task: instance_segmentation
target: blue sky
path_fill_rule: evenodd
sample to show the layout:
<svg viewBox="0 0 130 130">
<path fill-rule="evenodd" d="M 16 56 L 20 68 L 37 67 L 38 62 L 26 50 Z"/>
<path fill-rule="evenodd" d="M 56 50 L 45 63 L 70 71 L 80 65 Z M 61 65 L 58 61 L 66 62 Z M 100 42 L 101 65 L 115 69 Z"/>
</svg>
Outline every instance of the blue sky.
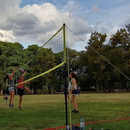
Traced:
<svg viewBox="0 0 130 130">
<path fill-rule="evenodd" d="M 119 28 L 124 28 L 126 24 L 130 23 L 130 0 L 108 0 L 110 1 L 104 0 L 5 0 L 1 0 L 0 7 L 0 14 L 1 18 L 0 25 L 0 40 L 3 41 L 16 42 L 20 42 L 25 48 L 29 45 L 36 44 L 41 45 L 53 35 L 62 25 L 65 22 L 67 26 L 80 36 L 83 40 L 87 42 L 89 38 L 92 31 L 97 31 L 103 33 L 107 33 L 108 39 L 109 39 L 111 34 L 115 33 Z M 70 35 L 72 39 L 70 41 L 70 47 L 75 49 L 79 51 L 84 49 L 86 45 L 78 40 L 71 35 Z"/>
</svg>

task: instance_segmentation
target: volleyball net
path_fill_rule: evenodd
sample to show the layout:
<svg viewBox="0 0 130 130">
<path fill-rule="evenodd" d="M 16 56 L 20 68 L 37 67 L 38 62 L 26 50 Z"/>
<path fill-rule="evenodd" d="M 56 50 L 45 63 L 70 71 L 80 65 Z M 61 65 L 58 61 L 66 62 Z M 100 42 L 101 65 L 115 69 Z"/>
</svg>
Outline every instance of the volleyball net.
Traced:
<svg viewBox="0 0 130 130">
<path fill-rule="evenodd" d="M 66 63 L 66 47 L 65 34 L 66 36 L 65 31 L 65 24 L 63 24 L 63 25 L 53 36 L 38 49 L 36 53 L 35 51 L 35 56 L 34 56 L 30 59 L 29 60 L 27 63 L 20 67 L 17 71 L 21 69 L 22 68 L 24 68 L 27 64 L 31 69 L 31 65 L 32 63 L 37 65 L 37 62 L 41 65 L 40 66 L 38 70 L 38 65 L 36 68 L 39 72 L 39 74 L 35 76 L 15 85 L 16 86 L 18 86 L 19 85 L 35 79 L 39 77 L 49 73 L 54 70 L 62 66 Z M 60 54 L 60 58 L 57 60 L 55 56 L 56 55 Z M 42 68 L 44 69 L 41 69 Z"/>
</svg>

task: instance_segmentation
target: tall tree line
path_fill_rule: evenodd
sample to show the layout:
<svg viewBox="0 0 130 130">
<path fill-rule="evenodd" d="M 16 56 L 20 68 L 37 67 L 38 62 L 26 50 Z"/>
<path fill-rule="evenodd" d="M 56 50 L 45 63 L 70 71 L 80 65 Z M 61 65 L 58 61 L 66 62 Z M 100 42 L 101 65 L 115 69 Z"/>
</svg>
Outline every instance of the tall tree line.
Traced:
<svg viewBox="0 0 130 130">
<path fill-rule="evenodd" d="M 89 40 L 88 45 L 86 45 L 85 51 L 78 52 L 67 47 L 68 54 L 69 68 L 69 72 L 75 71 L 78 75 L 78 85 L 85 91 L 91 90 L 93 88 L 96 92 L 100 90 L 106 92 L 114 92 L 115 88 L 121 89 L 129 91 L 129 78 L 126 77 L 119 72 L 118 69 L 124 74 L 130 78 L 130 23 L 125 27 L 127 28 L 122 28 L 118 30 L 115 34 L 111 35 L 108 43 L 106 43 L 107 34 L 102 34 L 98 32 L 92 32 Z M 11 72 L 15 66 L 21 67 L 31 59 L 32 59 L 30 63 L 23 68 L 28 72 L 25 78 L 28 79 L 44 72 L 52 68 L 62 62 L 63 59 L 62 52 L 58 53 L 54 53 L 50 50 L 52 49 L 48 49 L 42 48 L 38 53 L 39 45 L 31 45 L 26 49 L 19 43 L 9 43 L 0 41 L 0 93 L 3 94 L 3 89 L 6 90 L 5 80 L 6 74 Z M 62 66 L 54 71 L 31 81 L 29 87 L 34 90 L 34 93 L 37 93 L 38 88 L 43 93 L 43 86 L 48 85 L 50 92 L 54 92 L 53 90 L 59 91 L 61 88 L 61 86 L 64 82 L 64 67 Z M 19 70 L 17 74 L 19 77 Z M 115 67 L 111 66 L 114 65 Z"/>
</svg>

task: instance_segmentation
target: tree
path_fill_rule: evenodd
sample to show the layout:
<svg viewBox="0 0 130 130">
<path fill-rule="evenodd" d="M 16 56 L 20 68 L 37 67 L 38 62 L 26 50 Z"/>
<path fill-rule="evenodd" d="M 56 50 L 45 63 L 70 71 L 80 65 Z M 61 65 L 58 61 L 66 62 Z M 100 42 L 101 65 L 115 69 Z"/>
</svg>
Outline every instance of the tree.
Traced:
<svg viewBox="0 0 130 130">
<path fill-rule="evenodd" d="M 121 60 L 119 61 L 121 62 L 116 62 L 118 67 L 122 72 L 124 74 L 129 77 L 130 77 L 129 70 L 130 72 L 130 45 L 129 34 L 128 30 L 129 31 L 129 25 L 126 25 L 126 28 L 127 26 L 128 32 L 126 29 L 122 29 L 122 28 L 115 33 L 117 34 L 112 35 L 110 39 L 110 46 L 114 49 L 112 50 L 116 50 L 113 48 L 117 48 L 120 49 L 120 55 L 118 57 L 118 61 Z M 129 79 L 125 77 L 125 76 L 120 73 L 120 77 L 121 81 L 123 78 L 124 83 L 122 84 L 126 84 L 122 86 L 126 89 L 127 92 L 128 90 L 128 89 L 127 85 L 126 85 Z"/>
<path fill-rule="evenodd" d="M 51 69 L 55 66 L 55 58 L 53 52 L 52 53 L 51 49 L 47 49 L 41 48 L 40 51 L 36 51 L 40 48 L 36 45 L 31 45 L 33 46 L 29 46 L 28 49 L 28 50 L 30 54 L 30 58 L 33 58 L 31 62 L 28 64 L 30 68 L 29 73 L 28 79 L 29 78 L 31 78 L 43 73 Z M 37 93 L 36 89 L 37 91 L 37 89 L 41 89 L 43 88 L 43 84 L 44 86 L 47 82 L 50 86 L 51 87 L 52 87 L 52 83 L 51 83 L 50 79 L 52 79 L 52 73 L 47 73 L 47 75 L 44 75 L 38 78 L 33 80 L 32 83 L 32 85 L 34 89 L 34 93 Z"/>
<path fill-rule="evenodd" d="M 19 43 L 12 43 L 4 42 L 0 42 L 0 67 L 1 65 L 0 72 L 0 82 L 1 90 L 5 89 L 6 88 L 4 78 L 5 80 L 5 75 L 6 77 L 7 73 L 13 72 L 12 71 L 14 67 L 15 66 L 19 66 L 19 65 L 23 60 L 24 59 L 20 57 L 24 54 L 23 51 L 23 46 Z M 1 91 L 1 95 L 2 94 L 4 93 Z M 15 77 L 14 78 L 15 80 Z"/>
<path fill-rule="evenodd" d="M 82 66 L 82 68 L 86 68 L 86 75 L 87 79 L 94 79 L 91 81 L 94 81 L 95 90 L 97 90 L 97 86 L 98 88 L 100 81 L 103 85 L 105 83 L 108 78 L 106 73 L 105 75 L 105 71 L 107 64 L 107 63 L 101 56 L 102 54 L 103 56 L 105 52 L 105 48 L 106 49 L 104 44 L 103 44 L 105 41 L 107 36 L 105 35 L 107 34 L 102 34 L 97 32 L 93 32 L 91 35 L 90 40 L 89 38 L 88 46 L 86 48 L 86 52 L 82 54 L 85 55 L 81 57 L 84 58 L 80 60 L 86 59 L 85 58 L 85 56 L 87 60 L 82 61 L 81 63 L 85 62 L 84 63 Z"/>
</svg>

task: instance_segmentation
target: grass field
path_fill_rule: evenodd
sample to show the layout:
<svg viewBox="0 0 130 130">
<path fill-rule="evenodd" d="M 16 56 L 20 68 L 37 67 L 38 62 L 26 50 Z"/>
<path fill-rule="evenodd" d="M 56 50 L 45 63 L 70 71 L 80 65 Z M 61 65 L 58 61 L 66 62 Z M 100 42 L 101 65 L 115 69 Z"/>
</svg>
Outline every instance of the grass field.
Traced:
<svg viewBox="0 0 130 130">
<path fill-rule="evenodd" d="M 5 100 L 3 100 L 3 96 L 0 96 L 0 130 L 42 130 L 44 129 L 65 126 L 65 107 L 64 100 L 65 102 L 64 95 L 58 94 L 56 95 L 24 95 L 24 98 L 22 104 L 22 108 L 21 112 L 18 108 L 18 103 L 19 97 L 15 96 L 14 102 L 15 108 L 13 109 L 9 108 L 8 105 L 5 105 Z M 80 122 L 80 118 L 83 117 L 86 123 L 89 122 L 86 126 L 86 130 L 89 130 L 90 128 L 97 129 L 101 128 L 113 130 L 130 130 L 130 119 L 126 120 L 113 121 L 116 119 L 129 118 L 130 116 L 130 93 L 119 93 L 105 94 L 101 93 L 97 94 L 93 93 L 94 94 L 90 94 L 86 93 L 88 94 L 82 94 L 78 96 L 77 97 L 77 101 L 79 108 L 80 113 L 72 113 L 72 123 L 73 125 L 81 123 Z M 69 102 L 68 104 L 68 117 L 69 115 Z M 107 121 L 109 122 L 96 122 L 98 121 Z"/>
</svg>

